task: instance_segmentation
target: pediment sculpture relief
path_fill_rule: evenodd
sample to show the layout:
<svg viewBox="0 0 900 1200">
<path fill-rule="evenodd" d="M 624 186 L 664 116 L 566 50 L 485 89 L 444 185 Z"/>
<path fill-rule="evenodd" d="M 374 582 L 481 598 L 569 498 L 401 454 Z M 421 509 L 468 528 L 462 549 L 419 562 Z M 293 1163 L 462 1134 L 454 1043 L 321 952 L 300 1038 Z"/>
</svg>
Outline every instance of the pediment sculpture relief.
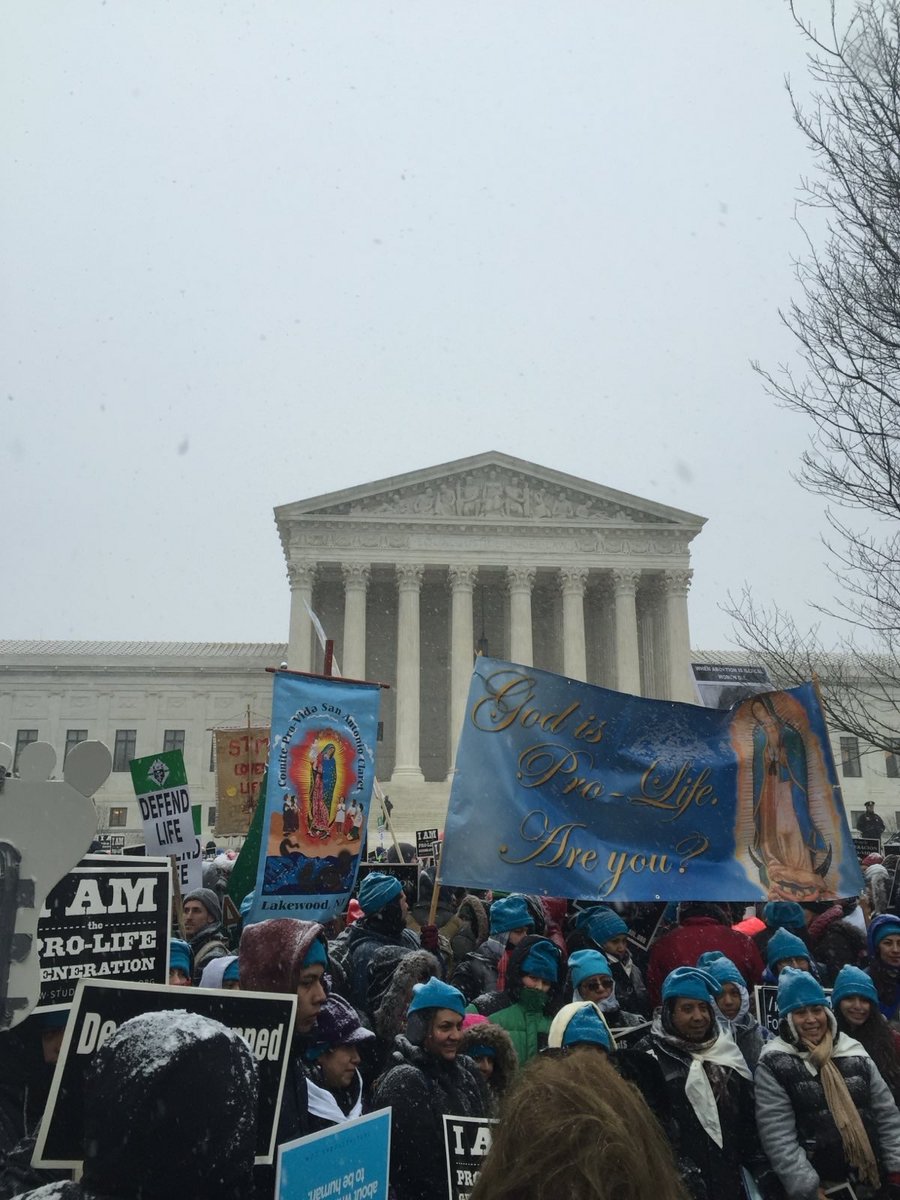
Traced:
<svg viewBox="0 0 900 1200">
<path fill-rule="evenodd" d="M 495 520 L 614 520 L 624 522 L 659 522 L 660 517 L 633 509 L 627 509 L 586 493 L 545 483 L 539 479 L 493 470 L 449 477 L 428 485 L 400 489 L 321 511 L 354 515 L 403 515 Z"/>
</svg>

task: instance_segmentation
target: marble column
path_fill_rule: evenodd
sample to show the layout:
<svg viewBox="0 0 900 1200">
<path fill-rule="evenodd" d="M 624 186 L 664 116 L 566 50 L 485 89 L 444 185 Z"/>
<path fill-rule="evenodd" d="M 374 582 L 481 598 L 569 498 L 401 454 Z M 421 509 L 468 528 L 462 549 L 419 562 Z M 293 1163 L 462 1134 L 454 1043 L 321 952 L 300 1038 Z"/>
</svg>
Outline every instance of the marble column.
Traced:
<svg viewBox="0 0 900 1200">
<path fill-rule="evenodd" d="M 534 568 L 517 566 L 507 568 L 507 579 L 510 602 L 510 661 L 527 666 L 533 666 L 533 641 L 531 596 L 536 573 Z"/>
<path fill-rule="evenodd" d="M 584 595 L 588 574 L 585 568 L 562 568 L 558 576 L 562 595 L 563 619 L 563 674 L 582 681 L 586 681 L 586 654 L 584 612 Z"/>
<path fill-rule="evenodd" d="M 640 572 L 630 569 L 616 569 L 611 572 L 614 596 L 616 666 L 616 690 L 630 694 L 640 695 L 640 668 L 635 594 Z"/>
<path fill-rule="evenodd" d="M 396 738 L 395 763 L 392 779 L 422 782 L 424 778 L 419 761 L 420 703 L 420 595 L 424 569 L 423 565 L 401 564 L 396 567 L 398 586 L 398 626 L 396 688 Z"/>
<path fill-rule="evenodd" d="M 344 591 L 343 653 L 340 665 L 343 676 L 353 679 L 364 679 L 366 670 L 366 596 L 370 573 L 370 563 L 343 563 L 342 568 Z"/>
<path fill-rule="evenodd" d="M 312 624 L 307 606 L 312 607 L 312 593 L 317 567 L 315 562 L 293 563 L 288 568 L 291 596 L 288 655 L 287 660 L 289 669 L 308 672 L 312 670 L 313 661 L 312 650 Z"/>
<path fill-rule="evenodd" d="M 472 674 L 474 651 L 473 594 L 478 568 L 469 566 L 449 566 L 448 576 L 451 589 L 450 680 L 449 778 L 454 774 L 456 751 L 465 716 L 466 703 Z"/>
<path fill-rule="evenodd" d="M 687 601 L 687 596 L 693 572 L 688 569 L 664 571 L 666 631 L 668 654 L 668 688 L 670 699 L 696 704 L 696 697 L 692 681 L 690 640 Z"/>
</svg>

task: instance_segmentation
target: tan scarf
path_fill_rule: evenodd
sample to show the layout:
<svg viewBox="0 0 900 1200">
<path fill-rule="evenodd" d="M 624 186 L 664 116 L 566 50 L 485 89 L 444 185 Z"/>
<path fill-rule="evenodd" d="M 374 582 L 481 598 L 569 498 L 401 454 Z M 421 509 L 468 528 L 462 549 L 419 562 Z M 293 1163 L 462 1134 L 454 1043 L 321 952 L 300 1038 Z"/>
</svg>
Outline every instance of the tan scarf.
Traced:
<svg viewBox="0 0 900 1200">
<path fill-rule="evenodd" d="M 874 1188 L 879 1188 L 880 1182 L 876 1160 L 862 1120 L 850 1097 L 845 1081 L 833 1059 L 833 1032 L 828 1028 L 822 1041 L 816 1046 L 809 1049 L 810 1061 L 819 1073 L 827 1105 L 838 1129 L 847 1161 L 859 1174 L 860 1178 Z"/>
</svg>

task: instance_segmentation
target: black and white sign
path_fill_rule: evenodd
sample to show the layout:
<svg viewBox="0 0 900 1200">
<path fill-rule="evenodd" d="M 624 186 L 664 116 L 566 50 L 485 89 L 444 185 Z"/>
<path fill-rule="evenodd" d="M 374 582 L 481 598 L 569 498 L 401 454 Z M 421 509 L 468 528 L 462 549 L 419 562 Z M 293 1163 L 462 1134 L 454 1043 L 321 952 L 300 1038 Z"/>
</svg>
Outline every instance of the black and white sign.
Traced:
<svg viewBox="0 0 900 1200">
<path fill-rule="evenodd" d="M 433 863 L 438 854 L 439 842 L 439 832 L 437 828 L 416 831 L 416 852 L 419 862 Z"/>
<path fill-rule="evenodd" d="M 742 665 L 691 663 L 692 670 L 700 703 L 706 708 L 727 709 L 752 695 L 774 690 L 774 686 L 765 667 L 757 665 Z"/>
<path fill-rule="evenodd" d="M 629 926 L 627 936 L 630 942 L 642 950 L 646 952 L 658 936 L 659 928 L 667 907 L 666 902 L 658 902 L 635 906 L 635 912 L 628 920 Z"/>
<path fill-rule="evenodd" d="M 296 997 L 230 990 L 216 991 L 178 987 L 145 985 L 81 979 L 76 990 L 43 1121 L 38 1136 L 32 1164 L 39 1167 L 73 1168 L 81 1166 L 82 1095 L 85 1069 L 100 1046 L 123 1022 L 143 1013 L 179 1009 L 209 1017 L 240 1033 L 252 1049 L 259 1070 L 259 1100 L 256 1163 L 272 1163 L 278 1118 L 295 1017 Z"/>
<path fill-rule="evenodd" d="M 780 1021 L 777 1004 L 777 986 L 771 985 L 757 985 L 754 990 L 757 1018 L 760 1024 L 772 1035 L 777 1035 Z"/>
<path fill-rule="evenodd" d="M 38 920 L 37 935 L 41 990 L 35 1011 L 51 1011 L 69 1007 L 80 977 L 105 977 L 149 983 L 167 983 L 168 976 L 171 898 L 171 870 L 169 858 L 116 858 L 106 855 L 88 855 L 49 892 Z"/>
<path fill-rule="evenodd" d="M 354 896 L 358 896 L 359 888 L 367 874 L 377 872 L 396 876 L 403 886 L 408 900 L 415 901 L 417 894 L 419 865 L 415 863 L 401 863 L 373 862 L 360 865 L 354 890 Z"/>
<path fill-rule="evenodd" d="M 877 853 L 881 853 L 881 844 L 880 839 L 874 838 L 854 837 L 853 840 L 854 847 L 857 858 L 860 863 L 870 854 Z"/>
<path fill-rule="evenodd" d="M 498 1123 L 496 1119 L 465 1116 L 443 1115 L 449 1189 L 449 1200 L 467 1200 L 474 1186 L 486 1155 L 490 1149 L 492 1141 L 492 1128 Z"/>
</svg>

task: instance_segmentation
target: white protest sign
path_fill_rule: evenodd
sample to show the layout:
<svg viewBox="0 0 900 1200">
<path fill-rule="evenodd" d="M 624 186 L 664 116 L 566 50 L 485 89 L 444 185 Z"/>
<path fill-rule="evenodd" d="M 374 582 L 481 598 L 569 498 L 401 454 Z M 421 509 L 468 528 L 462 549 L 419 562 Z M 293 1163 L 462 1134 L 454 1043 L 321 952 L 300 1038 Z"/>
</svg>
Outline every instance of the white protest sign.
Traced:
<svg viewBox="0 0 900 1200">
<path fill-rule="evenodd" d="M 182 751 L 168 751 L 132 760 L 130 766 L 133 784 L 143 823 L 147 856 L 172 856 L 176 862 L 179 886 L 182 894 L 202 887 L 202 852 L 200 842 L 194 830 Z"/>
</svg>

